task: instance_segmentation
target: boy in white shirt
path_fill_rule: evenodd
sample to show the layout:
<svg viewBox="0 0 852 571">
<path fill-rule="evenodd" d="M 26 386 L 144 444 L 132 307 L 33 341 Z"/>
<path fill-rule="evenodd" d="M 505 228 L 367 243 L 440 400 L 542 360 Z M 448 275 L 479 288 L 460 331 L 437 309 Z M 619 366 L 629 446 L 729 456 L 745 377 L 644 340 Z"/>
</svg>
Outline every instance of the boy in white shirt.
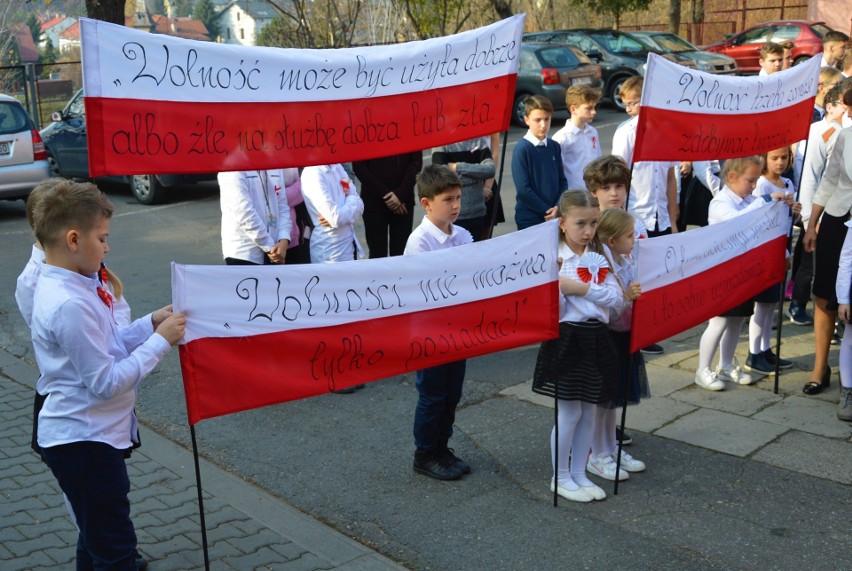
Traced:
<svg viewBox="0 0 852 571">
<path fill-rule="evenodd" d="M 600 92 L 586 85 L 571 86 L 566 92 L 565 97 L 570 116 L 563 128 L 558 131 L 552 138 L 560 145 L 563 169 L 567 182 L 567 187 L 573 189 L 584 188 L 583 171 L 590 162 L 601 156 L 600 142 L 597 131 L 591 124 L 596 115 L 596 106 L 600 99 Z"/>
<path fill-rule="evenodd" d="M 849 36 L 842 32 L 834 30 L 831 30 L 824 35 L 822 39 L 823 47 L 823 51 L 821 67 L 838 67 L 842 60 L 845 54 L 849 40 Z"/>
<path fill-rule="evenodd" d="M 307 209 L 314 225 L 310 240 L 311 262 L 316 263 L 355 260 L 359 255 L 363 256 L 364 252 L 356 236 L 355 225 L 358 218 L 363 214 L 364 204 L 358 193 L 354 183 L 341 164 L 331 164 L 318 166 L 306 167 L 301 174 L 302 192 Z"/>
<path fill-rule="evenodd" d="M 677 163 L 669 161 L 644 161 L 633 164 L 633 172 L 628 199 L 627 209 L 643 222 L 648 231 L 648 238 L 677 232 L 676 224 L 679 214 L 675 168 Z M 612 154 L 619 156 L 629 165 L 633 162 L 633 151 L 635 143 L 643 81 L 642 77 L 634 76 L 627 80 L 622 86 L 620 93 L 631 119 L 621 124 L 617 129 L 613 137 Z"/>
<path fill-rule="evenodd" d="M 774 42 L 766 42 L 761 49 L 759 53 L 759 64 L 761 68 L 759 75 L 761 76 L 770 75 L 783 69 L 784 49 L 781 45 Z"/>
<path fill-rule="evenodd" d="M 416 386 L 419 396 L 415 411 L 414 426 L 414 436 L 416 449 L 413 466 L 415 472 L 440 480 L 456 480 L 471 472 L 470 465 L 454 455 L 453 450 L 447 447 L 452 434 L 456 408 L 461 397 L 466 365 L 466 359 L 417 371 L 416 376 Z M 404 255 L 408 255 L 449 248 L 472 243 L 473 239 L 469 231 L 453 224 L 460 212 L 462 183 L 457 174 L 444 165 L 429 165 L 422 170 L 416 179 L 419 199 L 426 213 L 421 223 L 409 236 Z"/>
<path fill-rule="evenodd" d="M 115 322 L 113 296 L 102 288 L 97 273 L 108 250 L 106 240 L 113 208 L 108 199 L 92 184 L 56 179 L 53 188 L 45 190 L 32 212 L 34 232 L 45 253 L 45 261 L 35 289 L 32 319 L 32 340 L 41 376 L 36 390 L 47 397 L 38 417 L 38 442 L 45 460 L 71 504 L 79 527 L 76 568 L 136 569 L 136 536 L 130 516 L 129 485 L 125 459 L 138 440 L 138 425 L 134 410 L 139 383 L 184 335 L 185 317 L 167 306 L 122 328 Z"/>
</svg>

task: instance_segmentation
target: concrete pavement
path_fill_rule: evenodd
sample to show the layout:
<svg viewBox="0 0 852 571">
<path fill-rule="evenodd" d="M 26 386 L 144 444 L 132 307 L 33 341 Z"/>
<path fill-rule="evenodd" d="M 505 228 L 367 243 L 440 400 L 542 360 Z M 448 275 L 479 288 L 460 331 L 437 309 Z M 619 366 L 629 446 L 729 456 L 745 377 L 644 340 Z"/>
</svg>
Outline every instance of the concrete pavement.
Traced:
<svg viewBox="0 0 852 571">
<path fill-rule="evenodd" d="M 591 515 L 599 524 L 614 516 L 620 524 L 639 519 L 649 500 L 680 536 L 717 528 L 725 517 L 723 505 L 704 510 L 666 505 L 654 478 L 671 478 L 672 466 L 661 465 L 659 455 L 677 457 L 680 470 L 711 460 L 722 483 L 730 478 L 747 486 L 743 491 L 756 514 L 771 514 L 777 498 L 765 492 L 795 482 L 797 490 L 782 494 L 803 511 L 795 516 L 824 525 L 825 538 L 817 540 L 816 568 L 840 569 L 852 564 L 849 534 L 849 487 L 852 482 L 852 429 L 836 419 L 837 375 L 833 375 L 832 388 L 817 397 L 806 397 L 799 391 L 808 374 L 811 336 L 807 328 L 785 326 L 784 357 L 795 359 L 799 368 L 783 373 L 779 395 L 773 394 L 770 379 L 746 388 L 730 384 L 724 392 L 708 392 L 692 384 L 700 326 L 664 343 L 666 354 L 647 358 L 653 396 L 628 412 L 628 425 L 637 442 L 630 451 L 649 463 L 649 470 L 622 485 L 620 495 L 600 505 L 619 508 L 617 517 L 608 510 Z M 401 566 L 228 471 L 203 460 L 202 473 L 212 569 L 397 569 Z M 4 444 L 0 457 L 0 489 L 3 499 L 0 527 L 0 567 L 7 569 L 68 568 L 72 565 L 76 532 L 68 519 L 53 477 L 29 449 L 32 385 L 37 373 L 30 363 L 0 350 L 0 431 Z M 143 446 L 129 462 L 133 516 L 138 531 L 140 550 L 151 562 L 151 571 L 202 568 L 203 562 L 191 452 L 150 430 L 144 431 Z M 531 393 L 528 380 L 507 384 L 497 397 L 460 410 L 457 426 L 478 447 L 471 460 L 479 473 L 490 470 L 484 452 L 527 494 L 525 501 L 542 510 L 549 500 L 546 463 L 531 464 L 512 442 L 526 433 L 514 420 L 534 416 L 547 419 L 551 403 Z M 643 547 L 653 554 L 632 564 L 591 563 L 585 568 L 672 568 L 684 565 L 704 569 L 752 568 L 751 562 L 711 555 L 718 547 L 701 546 L 704 539 L 692 538 L 698 557 Z M 458 494 L 459 485 L 433 482 L 418 477 L 414 481 L 438 502 Z M 769 536 L 789 537 L 802 531 L 787 512 L 774 523 L 767 522 Z M 541 512 L 575 518 L 595 513 L 595 507 L 561 502 L 561 510 Z M 809 552 L 800 545 L 781 560 L 763 560 L 764 568 L 783 569 Z M 441 563 L 425 566 L 402 548 L 389 554 L 413 568 L 447 568 Z M 529 348 L 502 353 L 502 363 L 518 361 L 517 356 L 536 352 Z M 771 549 L 749 537 L 749 549 Z M 702 473 L 686 477 L 686 481 L 702 482 Z M 824 542 L 837 544 L 837 552 L 827 551 Z M 715 501 L 735 503 L 727 493 Z M 596 545 L 604 559 L 607 545 Z M 467 377 L 478 377 L 476 364 Z M 836 352 L 832 351 L 832 363 L 836 371 Z M 514 423 L 511 433 L 503 428 Z M 475 564 L 462 567 L 489 568 Z"/>
</svg>

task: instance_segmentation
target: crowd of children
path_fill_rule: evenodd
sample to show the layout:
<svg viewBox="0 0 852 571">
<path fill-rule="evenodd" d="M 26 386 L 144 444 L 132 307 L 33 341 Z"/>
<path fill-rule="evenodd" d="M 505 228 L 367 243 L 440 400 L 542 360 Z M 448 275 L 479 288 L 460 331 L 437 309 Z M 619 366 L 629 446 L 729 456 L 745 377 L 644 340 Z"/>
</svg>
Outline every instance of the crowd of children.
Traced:
<svg viewBox="0 0 852 571">
<path fill-rule="evenodd" d="M 513 152 L 511 168 L 517 194 L 515 221 L 519 230 L 557 217 L 559 232 L 559 337 L 541 344 L 531 389 L 555 400 L 555 421 L 551 434 L 552 492 L 572 501 L 588 502 L 607 498 L 604 491 L 587 476 L 623 481 L 646 466 L 619 447 L 632 439 L 617 431 L 617 411 L 623 403 L 636 404 L 650 392 L 642 353 L 629 354 L 632 303 L 641 296 L 633 255 L 636 240 L 678 232 L 679 206 L 675 170 L 694 170 L 713 190 L 707 220 L 714 225 L 779 200 L 790 206 L 793 218 L 803 217 L 793 274 L 796 294 L 788 312 L 793 323 L 806 324 L 811 277 L 817 299 L 817 362 L 805 392 L 813 395 L 828 386 L 827 338 L 836 316 L 849 322 L 852 240 L 846 231 L 852 199 L 852 131 L 842 129 L 852 106 L 852 84 L 836 66 L 848 73 L 850 55 L 837 47 L 849 39 L 828 34 L 809 140 L 762 155 L 725 160 L 721 173 L 717 163 L 632 162 L 643 82 L 639 76 L 626 81 L 619 92 L 630 117 L 614 133 L 612 155 L 602 156 L 599 136 L 592 124 L 600 94 L 587 86 L 570 87 L 565 94 L 570 119 L 552 138 L 548 137 L 553 110 L 550 100 L 536 95 L 525 100 L 526 133 Z M 33 191 L 26 212 L 36 238 L 30 261 L 19 278 L 16 299 L 31 332 L 40 374 L 35 395 L 34 445 L 57 478 L 79 530 L 77 565 L 135 569 L 136 539 L 129 511 L 126 458 L 139 441 L 134 407 L 139 383 L 183 336 L 186 319 L 168 306 L 132 322 L 120 280 L 103 266 L 113 205 L 94 185 L 50 178 Z M 222 249 L 227 264 L 330 263 L 364 257 L 354 226 L 366 208 L 351 176 L 340 163 L 296 169 L 221 173 Z M 374 229 L 367 234 L 372 257 L 425 252 L 469 244 L 487 233 L 486 209 L 495 175 L 494 139 L 479 138 L 438 149 L 425 169 L 415 156 L 390 157 L 385 178 L 370 179 Z M 794 365 L 771 351 L 772 314 L 783 292 L 777 284 L 752 299 L 709 321 L 700 341 L 696 386 L 721 391 L 727 382 L 748 385 L 773 371 Z M 414 472 L 442 480 L 457 480 L 472 470 L 449 446 L 466 368 L 463 360 L 416 372 L 417 401 L 414 417 Z M 846 335 L 841 350 L 841 420 L 852 420 L 852 340 Z M 790 47 L 768 42 L 760 52 L 761 74 L 768 75 L 790 66 Z M 743 367 L 735 357 L 736 346 L 745 318 L 749 317 L 749 351 Z M 412 232 L 413 176 L 425 218 Z M 795 200 L 794 177 L 801 182 L 801 203 Z M 823 232 L 815 234 L 822 215 Z M 357 170 L 371 169 L 367 160 Z M 816 271 L 811 255 L 816 245 Z"/>
</svg>

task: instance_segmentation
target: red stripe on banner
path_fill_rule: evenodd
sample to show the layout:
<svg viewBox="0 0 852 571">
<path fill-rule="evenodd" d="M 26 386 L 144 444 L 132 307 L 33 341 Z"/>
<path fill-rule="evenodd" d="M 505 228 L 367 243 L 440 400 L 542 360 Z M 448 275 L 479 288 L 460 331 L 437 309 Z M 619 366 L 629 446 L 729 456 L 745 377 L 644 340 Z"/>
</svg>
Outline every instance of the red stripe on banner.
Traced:
<svg viewBox="0 0 852 571">
<path fill-rule="evenodd" d="M 786 236 L 780 236 L 748 252 L 705 271 L 674 283 L 643 293 L 634 303 L 631 336 L 631 351 L 636 351 L 677 334 L 721 314 L 753 297 L 769 287 L 782 281 L 786 273 Z"/>
<path fill-rule="evenodd" d="M 734 115 L 690 113 L 643 106 L 637 128 L 635 147 L 633 161 L 702 160 L 723 159 L 755 155 L 774 150 L 807 138 L 813 113 L 814 99 L 810 98 L 794 105 L 773 111 Z"/>
<path fill-rule="evenodd" d="M 179 346 L 189 421 L 193 425 L 204 419 L 279 403 L 321 395 L 339 389 L 437 365 L 550 339 L 558 335 L 558 290 L 556 281 L 503 296 L 449 307 L 327 327 L 286 331 L 247 337 L 198 339 Z"/>
<path fill-rule="evenodd" d="M 425 149 L 502 131 L 508 128 L 516 80 L 515 74 L 457 86 L 383 97 L 328 101 L 248 103 L 204 103 L 85 97 L 90 176 L 177 173 L 197 173 L 307 166 L 360 160 Z"/>
</svg>

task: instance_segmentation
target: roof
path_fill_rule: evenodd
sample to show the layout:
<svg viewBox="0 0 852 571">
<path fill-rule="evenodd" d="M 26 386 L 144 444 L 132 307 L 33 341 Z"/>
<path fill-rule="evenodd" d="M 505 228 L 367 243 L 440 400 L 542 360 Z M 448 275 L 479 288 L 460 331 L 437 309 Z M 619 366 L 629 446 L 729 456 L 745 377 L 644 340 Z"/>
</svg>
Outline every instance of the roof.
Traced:
<svg viewBox="0 0 852 571">
<path fill-rule="evenodd" d="M 26 24 L 19 24 L 14 27 L 15 40 L 17 45 L 19 58 L 23 62 L 38 62 L 38 52 L 34 43 L 30 29 Z"/>
<path fill-rule="evenodd" d="M 65 20 L 67 16 L 57 15 L 45 21 L 40 24 L 40 31 L 44 32 Z"/>
<path fill-rule="evenodd" d="M 60 33 L 60 38 L 65 39 L 72 39 L 80 40 L 79 20 Z"/>
<path fill-rule="evenodd" d="M 232 4 L 227 7 L 223 12 L 228 10 L 231 6 L 236 5 L 254 19 L 271 19 L 277 16 L 280 13 L 272 7 L 268 2 L 260 0 L 235 0 Z"/>
<path fill-rule="evenodd" d="M 160 14 L 151 16 L 155 27 L 150 31 L 156 34 L 160 34 L 200 41 L 210 41 L 209 32 L 202 21 L 188 17 L 169 18 Z M 131 25 L 133 21 L 133 16 L 124 18 L 127 26 Z"/>
</svg>

